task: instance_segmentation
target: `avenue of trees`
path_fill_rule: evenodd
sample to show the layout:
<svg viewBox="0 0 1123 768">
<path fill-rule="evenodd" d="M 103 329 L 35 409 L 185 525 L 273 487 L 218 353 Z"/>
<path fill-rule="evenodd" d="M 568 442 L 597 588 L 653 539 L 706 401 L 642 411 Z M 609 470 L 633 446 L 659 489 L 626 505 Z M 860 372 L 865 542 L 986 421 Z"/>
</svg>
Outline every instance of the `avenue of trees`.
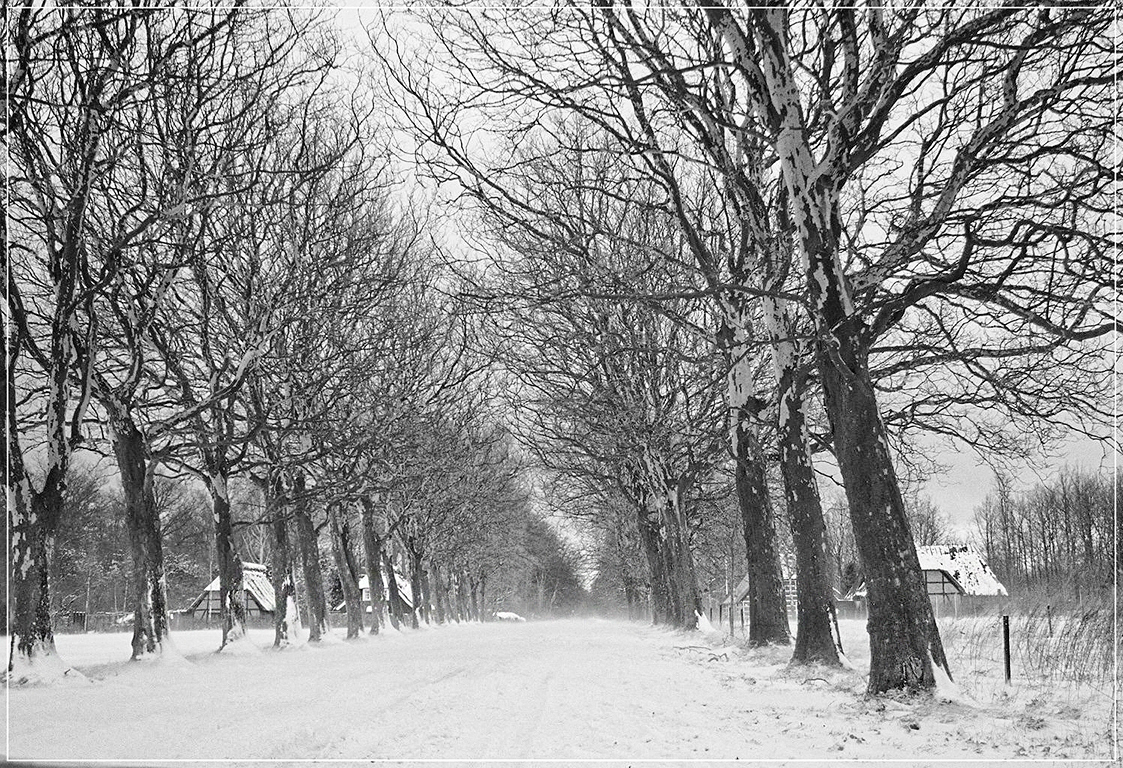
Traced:
<svg viewBox="0 0 1123 768">
<path fill-rule="evenodd" d="M 943 534 L 937 509 L 909 488 L 939 469 L 932 445 L 952 446 L 998 462 L 1021 460 L 1073 433 L 1103 438 L 1110 415 L 1114 241 L 1111 233 L 1113 22 L 1108 10 L 699 4 L 655 7 L 608 3 L 469 10 L 454 2 L 367 16 L 366 35 L 343 39 L 328 15 L 286 8 L 22 10 L 9 21 L 7 281 L 6 378 L 12 595 L 10 671 L 24 675 L 52 651 L 53 573 L 74 593 L 94 558 L 128 576 L 134 658 L 161 651 L 168 637 L 170 541 L 206 541 L 222 586 L 222 646 L 245 635 L 241 561 L 267 557 L 277 598 L 276 644 L 291 641 L 298 607 L 313 642 L 329 630 L 332 600 L 345 603 L 348 638 L 384 626 L 485 616 L 488 606 L 567 613 L 584 601 L 583 576 L 593 576 L 592 597 L 678 628 L 693 628 L 706 602 L 748 575 L 749 642 L 793 645 L 793 663 L 842 664 L 831 590 L 859 569 L 869 589 L 870 692 L 927 690 L 951 675 L 915 551 Z M 980 548 L 1000 567 L 1027 580 L 1092 563 L 1106 568 L 1103 521 L 1086 510 L 1101 481 L 1074 475 L 1019 498 L 1002 486 L 979 512 Z M 86 450 L 113 461 L 121 494 L 110 504 L 90 504 L 104 489 L 75 468 Z M 117 544 L 82 544 L 87 517 L 114 527 Z M 793 639 L 784 600 L 783 571 L 794 570 L 799 599 Z M 829 471 L 841 478 L 842 497 L 823 499 L 819 479 Z M 404 611 L 393 583 L 398 567 L 417 610 Z M 206 528 L 181 510 L 206 498 Z M 571 537 L 542 520 L 543 509 L 564 518 Z M 373 587 L 369 614 L 358 592 L 363 575 Z"/>
<path fill-rule="evenodd" d="M 674 423 L 660 411 L 670 399 L 721 400 L 709 436 L 723 436 L 745 541 L 753 641 L 787 642 L 778 575 L 776 495 L 784 500 L 797 562 L 800 602 L 794 660 L 839 663 L 832 636 L 824 518 L 812 458 L 828 450 L 841 473 L 857 555 L 869 589 L 871 660 L 869 691 L 929 688 L 949 670 L 920 571 L 898 473 L 932 470 L 918 444 L 935 436 L 990 454 L 1017 458 L 1071 430 L 1101 435 L 1109 414 L 1113 242 L 1110 235 L 1111 15 L 1075 10 L 741 6 L 647 7 L 610 3 L 543 10 L 428 8 L 375 42 L 388 69 L 386 88 L 419 141 L 422 163 L 435 182 L 462 188 L 462 207 L 478 214 L 480 234 L 505 246 L 493 255 L 494 280 L 478 290 L 533 351 L 562 314 L 575 360 L 546 354 L 548 364 L 517 369 L 539 417 L 565 426 L 549 448 L 566 452 L 558 470 L 597 485 L 577 495 L 602 510 L 607 546 L 621 546 L 623 510 L 631 505 L 657 608 L 696 567 L 680 531 L 698 526 L 703 502 L 681 496 L 684 474 L 666 473 L 666 505 L 625 487 L 651 463 L 650 436 L 636 445 L 599 407 L 579 409 L 580 429 L 567 412 L 584 399 L 628 407 L 612 387 L 613 369 L 656 349 L 677 359 L 673 367 L 649 353 L 645 371 L 658 379 L 688 364 L 694 369 L 685 386 L 644 386 L 644 377 L 624 373 L 644 394 L 629 410 L 630 421 Z M 681 341 L 706 340 L 720 364 L 662 342 L 634 337 L 651 322 L 671 328 Z M 705 471 L 705 435 L 683 423 L 674 439 Z M 615 348 L 597 350 L 614 322 L 631 331 Z M 510 308 L 509 270 L 530 275 Z M 694 624 L 691 612 L 673 604 L 663 613 L 674 623 Z M 679 603 L 697 603 L 697 581 Z"/>
<path fill-rule="evenodd" d="M 61 666 L 54 649 L 53 620 L 64 607 L 131 612 L 133 658 L 162 653 L 169 642 L 169 611 L 220 574 L 223 646 L 244 636 L 243 559 L 266 559 L 277 594 L 276 645 L 291 641 L 297 594 L 313 642 L 329 628 L 328 569 L 346 597 L 348 637 L 393 623 L 482 618 L 505 598 L 569 611 L 577 598 L 574 555 L 533 510 L 533 489 L 517 446 L 503 425 L 478 320 L 457 308 L 455 277 L 441 266 L 425 212 L 394 203 L 390 138 L 360 85 L 330 16 L 297 10 L 122 8 L 60 10 L 26 7 L 8 23 L 7 152 L 5 383 L 11 581 L 9 673 L 18 681 L 48 677 Z M 416 610 L 409 614 L 396 596 L 384 607 L 381 587 L 397 568 L 406 573 Z M 362 574 L 375 586 L 372 613 L 355 603 Z M 116 472 L 90 472 L 91 454 L 100 454 Z"/>
</svg>

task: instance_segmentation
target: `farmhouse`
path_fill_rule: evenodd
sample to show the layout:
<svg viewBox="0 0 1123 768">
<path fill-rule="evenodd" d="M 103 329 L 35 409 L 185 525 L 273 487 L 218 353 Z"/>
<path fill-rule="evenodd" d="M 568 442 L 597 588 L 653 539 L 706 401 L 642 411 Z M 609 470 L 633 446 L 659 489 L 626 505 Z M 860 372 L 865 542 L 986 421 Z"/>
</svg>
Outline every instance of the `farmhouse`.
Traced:
<svg viewBox="0 0 1123 768">
<path fill-rule="evenodd" d="M 1008 596 L 1007 591 L 977 551 L 967 545 L 940 545 L 917 547 L 918 558 L 924 574 L 928 595 L 937 614 L 953 613 L 959 614 L 961 598 L 986 597 Z M 861 609 L 868 595 L 864 581 L 846 597 Z M 977 600 L 969 604 L 978 604 Z"/>
<path fill-rule="evenodd" d="M 241 564 L 243 569 L 243 603 L 248 618 L 263 617 L 272 617 L 275 607 L 275 594 L 264 565 L 245 562 Z M 220 590 L 220 578 L 216 577 L 184 612 L 196 618 L 207 618 L 218 617 L 221 613 Z"/>
</svg>

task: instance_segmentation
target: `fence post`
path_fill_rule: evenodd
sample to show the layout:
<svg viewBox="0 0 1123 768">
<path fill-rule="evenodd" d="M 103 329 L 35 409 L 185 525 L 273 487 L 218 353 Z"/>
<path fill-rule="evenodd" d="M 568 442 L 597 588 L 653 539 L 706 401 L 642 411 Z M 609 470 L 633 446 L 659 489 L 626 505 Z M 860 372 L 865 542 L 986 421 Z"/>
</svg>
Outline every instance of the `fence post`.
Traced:
<svg viewBox="0 0 1123 768">
<path fill-rule="evenodd" d="M 1004 653 L 1005 680 L 1008 685 L 1011 680 L 1011 664 L 1009 615 L 1003 614 L 1003 631 Z"/>
</svg>

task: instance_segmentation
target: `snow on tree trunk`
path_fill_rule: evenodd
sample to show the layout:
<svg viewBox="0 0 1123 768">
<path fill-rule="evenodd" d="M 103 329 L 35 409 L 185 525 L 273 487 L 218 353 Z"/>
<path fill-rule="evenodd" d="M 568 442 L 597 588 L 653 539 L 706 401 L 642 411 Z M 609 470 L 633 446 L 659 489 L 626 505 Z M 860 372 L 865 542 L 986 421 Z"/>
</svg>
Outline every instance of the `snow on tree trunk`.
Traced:
<svg viewBox="0 0 1123 768">
<path fill-rule="evenodd" d="M 951 676 L 929 602 L 869 374 L 863 322 L 856 316 L 838 253 L 839 212 L 838 165 L 845 156 L 843 145 L 832 145 L 822 162 L 817 162 L 810 147 L 796 77 L 788 52 L 787 9 L 770 7 L 750 10 L 750 31 L 742 30 L 727 7 L 705 5 L 705 12 L 734 60 L 754 76 L 751 93 L 759 113 L 772 115 L 773 142 L 788 200 L 788 212 L 803 261 L 818 338 L 817 356 L 834 446 L 847 495 L 856 542 L 869 587 L 871 666 L 868 690 L 873 694 L 893 689 L 926 690 L 935 687 L 934 663 Z"/>
<path fill-rule="evenodd" d="M 9 479 L 9 509 L 12 516 L 11 586 L 15 611 L 10 620 L 11 641 L 7 680 L 14 684 L 50 684 L 64 677 L 84 678 L 76 671 L 68 669 L 57 653 L 51 623 L 48 557 L 49 545 L 48 521 L 58 519 L 58 509 L 50 511 L 50 504 L 61 505 L 61 489 L 48 477 L 48 485 L 40 494 L 32 495 L 25 475 L 14 481 Z"/>
<path fill-rule="evenodd" d="M 796 582 L 798 599 L 796 640 L 793 662 L 839 664 L 839 646 L 833 633 L 834 619 L 834 605 L 828 568 L 826 527 L 815 477 L 807 449 L 802 400 L 798 386 L 793 380 L 794 372 L 788 368 L 781 376 L 779 395 L 781 417 L 778 434 L 781 467 L 787 508 L 796 556 Z"/>
<path fill-rule="evenodd" d="M 331 504 L 328 508 L 328 512 L 331 535 L 331 549 L 341 583 L 347 613 L 347 639 L 354 639 L 364 632 L 363 608 L 360 590 L 357 581 L 358 575 L 349 552 L 349 546 L 346 523 L 341 520 L 341 510 L 339 504 Z"/>
<path fill-rule="evenodd" d="M 274 620 L 275 635 L 274 648 L 281 648 L 289 644 L 294 638 L 293 616 L 289 615 L 289 603 L 293 602 L 295 608 L 295 587 L 292 575 L 292 556 L 285 505 L 282 495 L 283 491 L 278 473 L 271 472 L 265 486 L 265 494 L 266 516 L 270 523 L 270 528 L 273 538 L 272 546 L 271 579 L 275 597 Z"/>
<path fill-rule="evenodd" d="M 447 590 L 441 575 L 440 570 L 436 564 L 432 564 L 430 570 L 431 572 L 429 582 L 434 586 L 433 593 L 433 602 L 435 610 L 437 624 L 444 624 L 446 621 L 446 613 Z"/>
<path fill-rule="evenodd" d="M 762 427 L 759 414 L 765 404 L 756 396 L 757 385 L 756 358 L 750 346 L 750 322 L 742 309 L 732 305 L 726 309 L 723 326 L 718 335 L 718 344 L 724 351 L 728 371 L 725 394 L 729 411 L 731 449 L 735 462 L 735 487 L 746 546 L 746 565 L 749 582 L 749 639 L 752 644 L 788 643 L 790 638 L 779 558 L 775 522 L 758 435 Z"/>
<path fill-rule="evenodd" d="M 382 538 L 375 526 L 375 510 L 373 500 L 364 496 L 361 500 L 361 516 L 366 572 L 368 579 L 371 610 L 371 632 L 377 635 L 384 622 L 386 609 L 384 595 L 384 585 L 381 568 L 382 558 Z"/>
<path fill-rule="evenodd" d="M 114 451 L 117 459 L 125 502 L 125 514 L 132 564 L 132 602 L 133 615 L 132 659 L 138 659 L 150 654 L 161 653 L 168 634 L 167 599 L 163 557 L 161 525 L 152 488 L 153 478 L 147 455 L 145 440 L 130 418 L 111 417 Z"/>
<path fill-rule="evenodd" d="M 651 576 L 650 597 L 653 623 L 657 624 L 672 623 L 672 611 L 670 587 L 668 582 L 664 555 L 660 542 L 658 514 L 648 512 L 641 506 L 638 511 L 638 529 Z"/>
<path fill-rule="evenodd" d="M 789 643 L 790 638 L 775 529 L 775 519 L 766 478 L 763 457 L 756 434 L 756 428 L 749 422 L 757 416 L 749 413 L 751 407 L 745 406 L 737 409 L 734 431 L 736 451 L 735 482 L 746 547 L 746 561 L 749 584 L 749 642 L 756 645 Z"/>
<path fill-rule="evenodd" d="M 232 514 L 226 475 L 221 472 L 214 472 L 207 476 L 207 485 L 211 495 L 213 519 L 215 534 L 216 562 L 219 573 L 220 610 L 222 634 L 220 649 L 245 637 L 244 574 L 241 560 L 234 547 Z"/>
<path fill-rule="evenodd" d="M 390 553 L 383 547 L 383 562 L 386 574 L 389 597 L 389 615 L 392 626 L 396 629 L 400 629 L 404 620 L 405 606 L 401 597 L 400 588 Z"/>
<path fill-rule="evenodd" d="M 688 528 L 679 493 L 675 486 L 669 484 L 664 486 L 663 507 L 663 515 L 667 525 L 667 548 L 670 555 L 670 582 L 674 591 L 673 598 L 675 625 L 687 629 L 695 628 L 697 620 L 696 616 L 701 610 L 701 602 L 697 587 L 696 574 L 693 557 L 689 542 Z"/>
<path fill-rule="evenodd" d="M 796 554 L 797 618 L 796 640 L 793 662 L 839 664 L 839 645 L 832 631 L 834 625 L 834 605 L 828 568 L 826 527 L 814 472 L 808 449 L 803 403 L 804 380 L 799 371 L 799 356 L 784 304 L 775 298 L 764 298 L 764 323 L 772 343 L 774 367 L 777 384 L 777 438 L 787 511 Z"/>
</svg>

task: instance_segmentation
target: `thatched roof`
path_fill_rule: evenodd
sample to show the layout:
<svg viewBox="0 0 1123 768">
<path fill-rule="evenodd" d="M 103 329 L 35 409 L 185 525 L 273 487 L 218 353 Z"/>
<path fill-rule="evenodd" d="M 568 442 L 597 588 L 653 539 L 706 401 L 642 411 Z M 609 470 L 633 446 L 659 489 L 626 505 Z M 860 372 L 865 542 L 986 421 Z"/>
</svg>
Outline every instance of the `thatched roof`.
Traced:
<svg viewBox="0 0 1123 768">
<path fill-rule="evenodd" d="M 263 612 L 271 612 L 275 610 L 276 603 L 274 590 L 266 572 L 265 566 L 256 563 L 242 562 L 244 591 L 255 600 Z M 209 593 L 219 592 L 220 586 L 220 577 L 216 576 L 190 606 L 187 611 L 194 611 L 203 601 Z"/>
</svg>

